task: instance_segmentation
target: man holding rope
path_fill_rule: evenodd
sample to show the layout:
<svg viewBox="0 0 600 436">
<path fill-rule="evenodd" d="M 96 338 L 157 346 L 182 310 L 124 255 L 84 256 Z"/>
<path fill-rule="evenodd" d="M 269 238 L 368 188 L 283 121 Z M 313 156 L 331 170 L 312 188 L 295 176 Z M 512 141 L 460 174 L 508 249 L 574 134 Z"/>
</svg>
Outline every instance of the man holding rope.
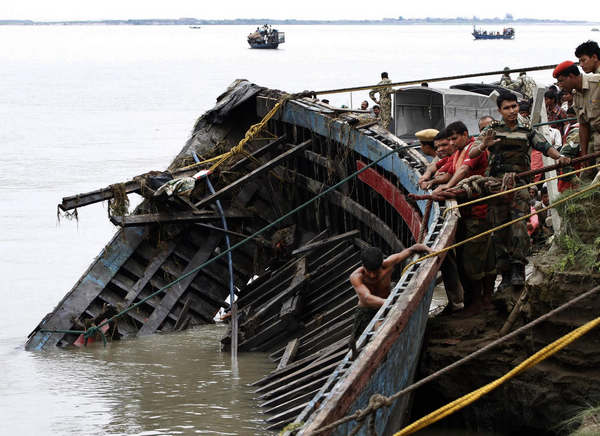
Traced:
<svg viewBox="0 0 600 436">
<path fill-rule="evenodd" d="M 579 135 L 581 151 L 583 155 L 595 152 L 600 150 L 600 74 L 581 74 L 577 66 L 572 61 L 564 61 L 556 67 L 553 73 L 553 77 L 556 78 L 560 87 L 563 91 L 570 92 L 575 91 L 573 107 L 574 107 L 579 123 Z M 592 179 L 594 176 L 594 171 L 587 171 L 581 175 L 582 179 Z M 595 163 L 600 163 L 598 158 Z"/>
<path fill-rule="evenodd" d="M 493 122 L 484 129 L 469 151 L 469 157 L 475 159 L 489 148 L 489 164 L 487 172 L 489 176 L 502 179 L 503 190 L 526 184 L 526 180 L 515 178 L 515 174 L 530 170 L 531 148 L 538 150 L 562 164 L 569 164 L 571 159 L 561 155 L 539 132 L 532 130 L 531 126 L 518 119 L 519 107 L 516 96 L 508 93 L 502 93 L 496 101 L 502 120 Z M 520 221 L 494 233 L 494 239 L 496 254 L 496 269 L 503 275 L 499 291 L 514 287 L 523 287 L 525 278 L 524 270 L 530 242 L 525 221 Z M 493 227 L 523 216 L 529 212 L 529 195 L 526 189 L 513 194 L 499 197 L 490 202 L 488 212 Z"/>
</svg>

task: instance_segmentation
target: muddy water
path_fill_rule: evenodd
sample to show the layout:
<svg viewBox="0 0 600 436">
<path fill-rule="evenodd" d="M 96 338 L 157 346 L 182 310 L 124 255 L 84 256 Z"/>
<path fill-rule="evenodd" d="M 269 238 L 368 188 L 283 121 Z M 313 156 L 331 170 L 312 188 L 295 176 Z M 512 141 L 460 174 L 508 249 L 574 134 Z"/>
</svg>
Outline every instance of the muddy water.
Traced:
<svg viewBox="0 0 600 436">
<path fill-rule="evenodd" d="M 106 207 L 100 204 L 81 208 L 78 222 L 56 222 L 56 205 L 63 196 L 91 191 L 148 171 L 163 169 L 183 145 L 196 118 L 214 104 L 216 98 L 235 78 L 247 78 L 261 85 L 294 92 L 306 89 L 329 89 L 378 81 L 380 71 L 386 69 L 394 81 L 539 64 L 548 64 L 571 57 L 575 45 L 594 36 L 587 26 L 545 26 L 519 27 L 517 41 L 472 42 L 470 26 L 291 26 L 286 30 L 288 42 L 278 51 L 248 50 L 245 39 L 252 26 L 207 26 L 198 31 L 180 26 L 0 26 L 0 40 L 11 42 L 0 46 L 0 320 L 0 434 L 22 435 L 171 434 L 263 434 L 260 414 L 246 385 L 272 367 L 264 355 L 239 355 L 239 373 L 236 378 L 227 356 L 217 350 L 222 327 L 210 326 L 181 334 L 158 336 L 80 350 L 55 350 L 43 353 L 26 353 L 22 348 L 28 334 L 72 286 L 115 231 L 106 218 Z M 332 104 L 357 106 L 368 94 L 364 92 L 331 96 Z M 547 71 L 532 74 L 544 84 L 553 81 Z"/>
<path fill-rule="evenodd" d="M 2 396 L 0 400 L 0 411 L 10 411 L 14 406 L 10 402 L 27 400 L 37 411 L 29 415 L 10 413 L 2 417 L 2 427 L 22 429 L 21 434 L 81 434 L 92 435 L 115 434 L 164 435 L 180 434 L 259 435 L 268 434 L 253 399 L 252 388 L 247 385 L 274 367 L 264 354 L 246 353 L 239 356 L 237 370 L 231 365 L 230 354 L 219 351 L 219 340 L 227 328 L 222 325 L 210 325 L 175 334 L 150 336 L 136 340 L 116 342 L 105 348 L 96 344 L 80 350 L 58 350 L 40 353 L 15 353 L 11 356 L 4 356 L 3 374 L 11 383 L 12 397 Z M 18 377 L 25 372 L 36 376 L 24 379 Z"/>
</svg>

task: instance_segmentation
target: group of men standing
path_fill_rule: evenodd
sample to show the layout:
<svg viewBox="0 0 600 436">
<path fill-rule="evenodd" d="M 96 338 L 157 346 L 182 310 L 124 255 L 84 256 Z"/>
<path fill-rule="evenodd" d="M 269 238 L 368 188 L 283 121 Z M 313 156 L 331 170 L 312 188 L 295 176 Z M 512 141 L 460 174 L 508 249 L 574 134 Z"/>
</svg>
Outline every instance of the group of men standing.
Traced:
<svg viewBox="0 0 600 436">
<path fill-rule="evenodd" d="M 484 175 L 501 180 L 504 186 L 523 186 L 530 181 L 517 175 L 530 170 L 532 148 L 550 157 L 562 165 L 570 165 L 571 158 L 562 154 L 540 133 L 531 126 L 529 119 L 520 115 L 520 106 L 516 95 L 507 91 L 500 94 L 496 100 L 499 117 L 498 122 L 488 115 L 479 120 L 480 133 L 477 138 L 471 137 L 466 126 L 462 121 L 453 122 L 440 131 L 431 128 L 416 133 L 424 152 L 434 158 L 418 182 L 423 190 L 444 190 L 455 186 L 462 180 L 474 175 Z M 490 305 L 497 273 L 503 278 L 496 292 L 502 292 L 507 289 L 519 290 L 525 284 L 525 269 L 530 241 L 526 221 L 520 220 L 488 235 L 465 243 L 454 253 L 449 253 L 441 268 L 449 303 L 446 310 L 450 312 L 464 309 L 464 292 L 470 297 L 470 304 L 463 313 L 468 314 L 477 312 Z M 578 139 L 582 155 L 600 150 L 600 50 L 596 42 L 588 41 L 578 46 L 575 52 L 584 75 L 573 61 L 562 62 L 553 70 L 553 75 L 562 91 L 573 95 L 573 109 L 578 119 Z M 394 266 L 416 252 L 432 252 L 426 245 L 418 244 L 384 260 L 379 249 L 372 248 L 363 252 L 363 265 L 352 273 L 351 282 L 359 297 L 359 311 L 364 312 L 355 324 L 358 335 L 389 294 L 391 272 Z M 463 241 L 526 215 L 530 210 L 529 191 L 523 189 L 488 201 L 461 208 L 457 241 Z M 391 106 L 391 82 L 386 73 L 382 73 L 381 87 L 371 92 L 371 99 L 377 91 L 380 97 L 376 102 L 382 106 L 382 124 L 389 128 L 389 118 L 384 115 Z M 534 86 L 523 73 L 518 82 L 505 83 L 508 89 L 519 88 L 526 98 L 533 97 Z"/>
</svg>

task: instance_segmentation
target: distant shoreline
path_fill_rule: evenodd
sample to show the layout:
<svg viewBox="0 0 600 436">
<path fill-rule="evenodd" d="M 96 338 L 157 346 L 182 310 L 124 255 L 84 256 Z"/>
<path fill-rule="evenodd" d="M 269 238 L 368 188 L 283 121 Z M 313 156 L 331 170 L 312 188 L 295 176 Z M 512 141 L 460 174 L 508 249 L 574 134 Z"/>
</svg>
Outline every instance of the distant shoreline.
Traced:
<svg viewBox="0 0 600 436">
<path fill-rule="evenodd" d="M 232 25 L 262 25 L 266 24 L 275 25 L 413 25 L 417 24 L 432 25 L 450 25 L 454 24 L 469 25 L 493 25 L 512 26 L 524 24 L 547 24 L 594 25 L 599 23 L 579 20 L 556 20 L 525 18 L 518 19 L 508 18 L 467 18 L 463 17 L 451 18 L 416 18 L 412 19 L 399 17 L 400 18 L 386 18 L 379 20 L 306 20 L 284 19 L 280 20 L 261 18 L 263 19 L 246 19 L 212 20 L 190 18 L 168 19 L 138 19 L 116 20 L 92 20 L 58 21 L 10 20 L 0 20 L 0 25 L 98 25 L 111 25 L 115 26 L 130 25 L 180 25 L 189 26 Z"/>
</svg>

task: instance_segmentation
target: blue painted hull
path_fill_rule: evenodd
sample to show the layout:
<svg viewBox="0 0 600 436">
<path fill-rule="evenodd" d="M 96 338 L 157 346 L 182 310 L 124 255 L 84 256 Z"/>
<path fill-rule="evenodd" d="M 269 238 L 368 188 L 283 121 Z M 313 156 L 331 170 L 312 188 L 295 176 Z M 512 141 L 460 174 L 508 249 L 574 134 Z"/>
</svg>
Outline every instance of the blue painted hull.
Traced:
<svg viewBox="0 0 600 436">
<path fill-rule="evenodd" d="M 307 423 L 298 434 L 308 434 L 320 427 L 356 410 L 367 406 L 370 396 L 374 393 L 389 395 L 406 387 L 413 382 L 430 308 L 434 279 L 442 259 L 428 260 L 408 271 L 394 289 L 388 299 L 389 305 L 383 307 L 357 342 L 357 346 L 363 347 L 358 359 L 353 362 L 349 352 L 319 392 L 302 411 L 295 421 Z M 377 135 L 364 135 L 357 132 L 349 132 L 343 122 L 332 122 L 317 112 L 308 112 L 293 103 L 286 106 L 282 119 L 287 122 L 303 126 L 318 134 L 328 135 L 331 139 L 345 144 L 372 162 L 388 151 L 389 147 Z M 456 216 L 441 217 L 439 207 L 434 203 L 425 241 L 439 249 L 452 243 L 457 221 Z M 392 172 L 405 190 L 411 193 L 422 193 L 417 183 L 420 172 L 402 156 L 394 155 L 378 163 L 378 170 Z M 407 396 L 392 407 L 378 413 L 377 428 L 379 433 L 400 428 L 408 411 L 411 396 Z M 404 145 L 402 141 L 377 126 L 372 131 L 379 132 L 397 145 Z M 347 435 L 353 426 L 345 425 L 330 434 Z M 374 328 L 377 318 L 385 318 L 384 323 L 376 332 Z M 418 205 L 422 212 L 425 207 L 425 201 L 419 201 Z M 357 434 L 366 435 L 366 427 Z"/>
<path fill-rule="evenodd" d="M 306 429 L 312 429 L 366 405 L 372 393 L 390 394 L 411 384 L 416 370 L 431 301 L 434 279 L 442 259 L 436 257 L 414 266 L 399 281 L 385 304 L 358 340 L 359 357 L 354 361 L 349 354 L 344 355 L 330 374 L 320 390 L 300 412 L 296 419 L 307 423 Z M 135 270 L 135 259 L 141 259 L 147 233 L 142 227 L 121 229 L 53 312 L 42 321 L 27 343 L 27 349 L 38 350 L 55 345 L 69 345 L 75 338 L 59 334 L 44 333 L 39 329 L 72 329 L 72 319 L 94 310 L 94 306 L 115 297 L 116 286 L 124 287 L 122 268 L 128 269 L 128 275 Z M 403 142 L 378 125 L 365 128 L 353 128 L 336 117 L 334 111 L 306 100 L 288 102 L 274 119 L 285 132 L 306 131 L 346 148 L 358 158 L 356 163 L 374 161 L 390 151 L 390 145 L 403 146 Z M 418 179 L 426 162 L 417 151 L 407 150 L 380 161 L 373 171 L 374 175 L 391 174 L 401 192 L 423 194 L 418 185 Z M 451 214 L 442 219 L 440 207 L 435 203 L 429 220 L 425 241 L 438 250 L 451 243 L 456 227 L 456 216 Z M 398 237 L 388 229 L 377 228 L 367 214 L 369 205 L 355 204 L 346 209 L 352 218 L 363 222 L 369 232 L 379 233 L 380 240 L 388 244 L 387 250 L 395 249 L 399 244 L 389 241 Z M 377 425 L 379 432 L 399 428 L 407 411 L 410 397 L 398 401 L 394 407 L 381 412 Z M 256 115 L 259 120 L 271 107 L 274 101 L 270 96 L 256 98 Z M 165 313 L 167 321 L 174 323 L 180 312 L 157 306 L 154 313 Z M 316 180 L 309 181 L 308 195 L 313 195 L 322 189 Z M 162 251 L 150 258 L 139 280 L 143 279 Z M 229 128 L 210 125 L 212 136 L 218 128 L 227 133 Z M 417 207 L 421 213 L 425 210 L 425 201 L 418 201 Z M 227 290 L 223 288 L 215 298 L 225 298 Z M 139 324 L 153 318 L 149 314 L 143 319 L 135 319 Z M 375 331 L 375 323 L 379 317 L 384 323 Z M 339 194 L 340 207 L 349 199 Z M 212 302 L 208 316 L 219 308 Z M 335 434 L 346 434 L 347 428 L 339 428 Z M 175 243 L 170 249 L 174 252 L 180 250 Z M 374 188 L 363 181 L 365 189 Z M 399 211 L 399 221 L 406 220 Z M 374 195 L 384 195 L 375 189 Z M 130 295 L 132 289 L 124 290 Z"/>
<path fill-rule="evenodd" d="M 251 48 L 256 49 L 277 49 L 279 45 L 279 43 L 266 43 L 268 44 L 262 43 L 255 43 L 249 42 Z"/>
</svg>

